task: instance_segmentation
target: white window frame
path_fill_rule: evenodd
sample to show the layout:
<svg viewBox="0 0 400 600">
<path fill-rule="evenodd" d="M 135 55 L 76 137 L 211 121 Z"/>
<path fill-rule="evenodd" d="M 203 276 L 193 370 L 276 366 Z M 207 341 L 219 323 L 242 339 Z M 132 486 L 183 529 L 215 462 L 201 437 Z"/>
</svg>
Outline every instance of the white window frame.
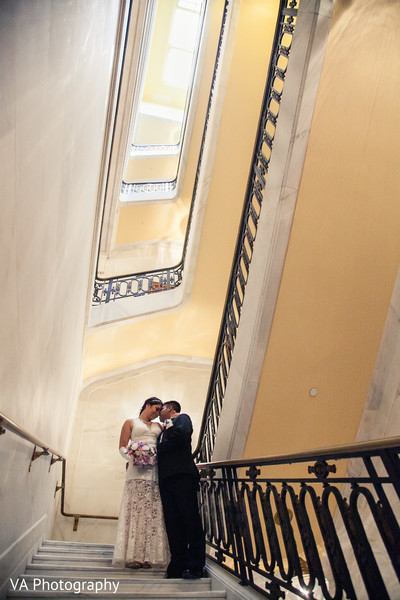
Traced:
<svg viewBox="0 0 400 600">
<path fill-rule="evenodd" d="M 180 195 L 183 177 L 187 161 L 187 157 L 199 90 L 199 85 L 205 53 L 205 38 L 204 33 L 207 29 L 207 23 L 211 13 L 210 7 L 213 1 L 205 0 L 200 12 L 203 24 L 195 52 L 197 56 L 192 74 L 192 85 L 189 87 L 180 141 L 179 145 L 160 147 L 153 154 L 158 157 L 169 156 L 174 153 L 180 155 L 176 179 L 172 181 L 147 181 L 131 183 L 123 182 L 118 205 L 123 206 L 140 203 L 151 203 L 163 201 L 175 201 Z M 144 80 L 143 74 L 146 69 L 149 50 L 149 43 L 151 39 L 158 0 L 153 3 L 152 9 L 151 22 L 142 50 L 142 58 L 138 76 L 140 83 L 137 87 L 137 93 L 135 97 L 131 123 L 132 139 L 135 126 L 135 115 L 143 92 Z M 187 0 L 179 0 L 176 9 L 186 9 Z M 129 160 L 132 156 L 132 150 L 129 146 L 124 166 L 127 166 Z M 203 4 L 203 0 L 197 0 L 197 4 Z M 141 155 L 139 150 L 136 155 Z"/>
</svg>

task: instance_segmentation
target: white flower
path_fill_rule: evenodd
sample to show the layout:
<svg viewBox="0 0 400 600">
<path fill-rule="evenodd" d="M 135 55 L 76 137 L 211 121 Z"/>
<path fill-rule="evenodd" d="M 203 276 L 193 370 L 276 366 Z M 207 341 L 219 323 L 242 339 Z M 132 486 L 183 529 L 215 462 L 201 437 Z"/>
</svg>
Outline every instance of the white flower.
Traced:
<svg viewBox="0 0 400 600">
<path fill-rule="evenodd" d="M 138 447 L 138 443 L 136 442 L 131 442 L 130 447 L 132 450 L 136 450 Z"/>
<path fill-rule="evenodd" d="M 150 446 L 148 444 L 144 444 L 142 447 L 142 449 L 148 451 L 146 450 L 150 450 Z"/>
</svg>

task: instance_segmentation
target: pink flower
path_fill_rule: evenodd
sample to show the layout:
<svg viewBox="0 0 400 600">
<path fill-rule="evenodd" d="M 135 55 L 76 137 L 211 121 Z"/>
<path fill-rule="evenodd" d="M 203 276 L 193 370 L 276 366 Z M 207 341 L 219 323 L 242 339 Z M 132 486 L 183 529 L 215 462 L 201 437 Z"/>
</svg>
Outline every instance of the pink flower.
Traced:
<svg viewBox="0 0 400 600">
<path fill-rule="evenodd" d="M 146 466 L 155 466 L 156 462 L 156 447 L 151 445 L 147 442 L 138 442 L 130 440 L 127 446 L 127 452 L 128 456 L 132 459 L 134 465 L 141 467 Z"/>
</svg>

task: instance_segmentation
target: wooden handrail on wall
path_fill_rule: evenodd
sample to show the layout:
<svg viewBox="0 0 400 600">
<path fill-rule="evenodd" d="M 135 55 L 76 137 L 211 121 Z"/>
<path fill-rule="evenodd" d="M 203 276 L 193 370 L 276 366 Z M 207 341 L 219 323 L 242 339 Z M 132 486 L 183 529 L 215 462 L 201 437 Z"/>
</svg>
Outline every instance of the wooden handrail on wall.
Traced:
<svg viewBox="0 0 400 600">
<path fill-rule="evenodd" d="M 28 470 L 31 471 L 33 461 L 42 456 L 52 455 L 49 470 L 50 471 L 52 465 L 56 462 L 62 462 L 62 476 L 61 485 L 56 485 L 55 494 L 61 489 L 61 504 L 60 511 L 62 516 L 74 518 L 73 530 L 77 531 L 80 518 L 101 519 L 118 520 L 117 516 L 100 515 L 90 514 L 70 513 L 65 511 L 65 491 L 66 469 L 67 459 L 61 453 L 44 443 L 25 429 L 17 424 L 0 412 L 0 435 L 9 431 L 34 445 L 34 449 Z M 41 451 L 37 450 L 38 447 Z"/>
</svg>

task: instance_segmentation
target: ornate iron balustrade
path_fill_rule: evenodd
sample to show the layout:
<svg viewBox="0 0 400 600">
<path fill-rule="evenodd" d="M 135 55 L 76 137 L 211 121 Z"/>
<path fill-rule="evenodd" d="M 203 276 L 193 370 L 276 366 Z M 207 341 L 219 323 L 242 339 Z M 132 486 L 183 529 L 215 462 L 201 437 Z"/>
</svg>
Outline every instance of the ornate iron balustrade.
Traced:
<svg viewBox="0 0 400 600">
<path fill-rule="evenodd" d="M 299 0 L 281 0 L 280 8 L 261 114 L 241 221 L 240 228 L 219 336 L 199 438 L 199 443 L 195 452 L 200 462 L 207 462 L 211 460 L 223 402 L 231 361 L 242 309 L 261 209 L 267 181 L 267 175 L 272 151 L 282 95 L 299 5 Z"/>
<path fill-rule="evenodd" d="M 177 180 L 170 182 L 162 182 L 140 183 L 130 183 L 122 182 L 121 187 L 121 194 L 126 195 L 134 193 L 144 193 L 149 194 L 160 193 L 172 193 L 176 188 Z"/>
<path fill-rule="evenodd" d="M 102 280 L 96 277 L 93 304 L 107 303 L 111 300 L 115 300 L 132 296 L 139 297 L 148 294 L 160 292 L 173 289 L 177 287 L 182 283 L 183 269 L 183 265 L 181 263 L 175 267 L 148 273 L 133 275 L 125 277 L 118 277 Z"/>
<path fill-rule="evenodd" d="M 249 585 L 268 598 L 276 600 L 297 598 L 338 600 L 342 598 L 384 600 L 400 597 L 400 530 L 399 526 L 400 474 L 400 437 L 366 443 L 267 458 L 201 464 L 200 502 L 209 558 L 238 578 L 242 585 Z M 348 471 L 358 476 L 345 475 L 349 458 L 351 467 Z"/>
<path fill-rule="evenodd" d="M 229 6 L 232 0 L 225 0 L 217 50 L 205 121 L 190 208 L 181 261 L 176 266 L 151 271 L 144 273 L 129 274 L 124 276 L 111 278 L 100 278 L 96 274 L 92 304 L 94 306 L 121 298 L 142 296 L 149 293 L 169 290 L 179 286 L 182 282 L 183 273 L 190 231 L 193 218 L 193 213 L 197 194 L 198 184 L 204 152 L 205 143 L 210 117 L 211 107 L 215 92 L 217 73 L 220 62 L 223 37 L 225 30 Z M 125 194 L 132 193 L 150 193 L 169 192 L 174 191 L 177 181 L 167 183 L 134 184 L 122 182 L 121 193 Z M 173 285 L 168 286 L 167 281 L 173 282 Z"/>
</svg>

